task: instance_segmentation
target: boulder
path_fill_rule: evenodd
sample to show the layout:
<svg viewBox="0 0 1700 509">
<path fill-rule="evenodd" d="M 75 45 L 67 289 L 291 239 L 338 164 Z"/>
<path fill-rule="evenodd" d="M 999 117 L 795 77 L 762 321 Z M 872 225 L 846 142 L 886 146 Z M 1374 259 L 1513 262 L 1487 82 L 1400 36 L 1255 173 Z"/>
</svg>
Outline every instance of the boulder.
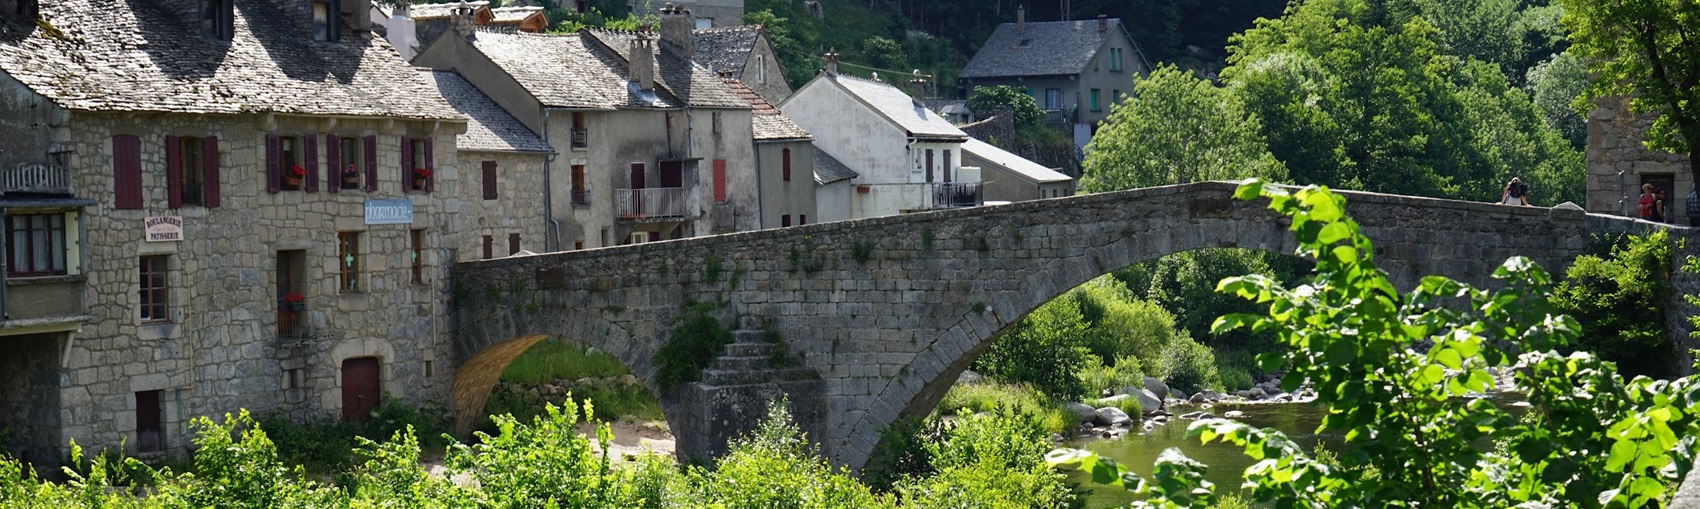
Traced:
<svg viewBox="0 0 1700 509">
<path fill-rule="evenodd" d="M 1093 421 L 1096 417 L 1096 411 L 1093 407 L 1077 402 L 1068 402 L 1064 404 L 1065 408 L 1076 416 L 1080 422 L 1089 423 Z"/>
<path fill-rule="evenodd" d="M 1239 419 L 1244 417 L 1244 412 L 1237 410 L 1231 410 L 1224 413 L 1223 417 L 1230 419 Z"/>
<path fill-rule="evenodd" d="M 1208 403 L 1209 399 L 1205 397 L 1205 393 L 1200 393 L 1194 394 L 1187 400 L 1191 403 L 1196 404 Z"/>
<path fill-rule="evenodd" d="M 978 384 L 984 382 L 984 377 L 976 372 L 969 370 L 964 370 L 959 376 L 957 382 L 959 384 Z"/>
<path fill-rule="evenodd" d="M 1216 417 L 1213 414 L 1201 411 L 1196 411 L 1179 416 L 1179 418 L 1196 420 L 1201 419 L 1212 419 Z"/>
<path fill-rule="evenodd" d="M 1141 406 L 1142 411 L 1148 415 L 1160 411 L 1163 407 L 1163 401 L 1155 395 L 1148 391 L 1140 390 L 1130 396 L 1137 399 Z"/>
<path fill-rule="evenodd" d="M 1170 391 L 1169 387 L 1157 378 L 1146 376 L 1143 380 L 1144 389 L 1150 392 L 1159 399 L 1166 399 L 1169 395 Z"/>
<path fill-rule="evenodd" d="M 1183 391 L 1176 389 L 1172 389 L 1168 397 L 1170 399 L 1186 402 L 1189 398 L 1187 394 Z"/>
<path fill-rule="evenodd" d="M 1260 387 L 1256 387 L 1249 390 L 1248 393 L 1248 399 L 1254 399 L 1258 400 L 1265 399 L 1268 395 L 1264 389 Z"/>
<path fill-rule="evenodd" d="M 1097 422 L 1110 426 L 1117 426 L 1126 425 L 1132 422 L 1132 419 L 1124 412 L 1118 408 L 1112 407 L 1104 407 L 1096 410 Z"/>
</svg>

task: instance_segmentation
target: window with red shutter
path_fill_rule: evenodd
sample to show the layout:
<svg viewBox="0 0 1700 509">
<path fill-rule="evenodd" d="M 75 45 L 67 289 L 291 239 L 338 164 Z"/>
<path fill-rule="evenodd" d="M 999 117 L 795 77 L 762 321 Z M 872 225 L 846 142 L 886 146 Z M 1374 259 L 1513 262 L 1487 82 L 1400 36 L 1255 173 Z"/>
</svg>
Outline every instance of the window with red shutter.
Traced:
<svg viewBox="0 0 1700 509">
<path fill-rule="evenodd" d="M 782 171 L 783 181 L 787 182 L 791 181 L 791 150 L 787 148 L 782 150 Z"/>
<path fill-rule="evenodd" d="M 428 193 L 434 191 L 435 173 L 433 149 L 434 144 L 432 138 L 427 138 L 418 141 L 423 145 L 424 167 L 428 176 L 425 180 L 423 190 Z"/>
<path fill-rule="evenodd" d="M 497 175 L 497 163 L 494 161 L 482 161 L 482 176 L 483 200 L 494 200 L 498 198 Z"/>
<path fill-rule="evenodd" d="M 791 216 L 788 214 L 782 216 L 782 222 L 781 227 L 787 227 L 791 226 Z"/>
<path fill-rule="evenodd" d="M 203 158 L 201 166 L 202 190 L 202 205 L 208 208 L 218 208 L 220 204 L 220 163 L 218 149 L 218 139 L 214 136 L 209 136 L 201 139 L 201 154 Z"/>
<path fill-rule="evenodd" d="M 277 134 L 267 134 L 266 139 L 265 169 L 266 173 L 265 177 L 267 192 L 272 193 L 277 193 L 281 191 L 282 153 L 282 140 Z"/>
<path fill-rule="evenodd" d="M 141 170 L 141 144 L 139 136 L 129 135 L 117 135 L 112 138 L 113 150 L 114 189 L 115 209 L 130 210 L 142 209 L 144 204 L 143 197 Z"/>
<path fill-rule="evenodd" d="M 726 161 L 718 159 L 713 161 L 713 186 L 714 200 L 718 202 L 723 202 L 727 200 Z"/>
<path fill-rule="evenodd" d="M 305 181 L 304 190 L 309 193 L 316 193 L 319 189 L 319 172 L 317 142 L 317 137 L 311 136 L 303 137 L 305 158 Z"/>
<path fill-rule="evenodd" d="M 183 204 L 183 185 L 182 162 L 183 157 L 179 138 L 175 136 L 166 136 L 166 154 L 168 197 L 168 206 L 174 209 L 181 208 Z"/>
<path fill-rule="evenodd" d="M 401 186 L 404 192 L 414 190 L 414 175 L 416 167 L 416 162 L 414 156 L 414 146 L 413 139 L 408 137 L 402 137 L 400 143 L 400 154 L 401 162 L 399 178 L 401 179 Z"/>
</svg>

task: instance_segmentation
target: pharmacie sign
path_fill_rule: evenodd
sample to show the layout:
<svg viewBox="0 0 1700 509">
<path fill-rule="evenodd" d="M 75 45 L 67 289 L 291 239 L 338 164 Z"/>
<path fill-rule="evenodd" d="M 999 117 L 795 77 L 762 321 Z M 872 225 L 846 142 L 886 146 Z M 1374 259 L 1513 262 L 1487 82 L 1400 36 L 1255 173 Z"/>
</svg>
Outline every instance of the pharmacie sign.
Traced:
<svg viewBox="0 0 1700 509">
<path fill-rule="evenodd" d="M 183 240 L 183 225 L 181 216 L 158 216 L 144 218 L 146 242 L 174 242 Z"/>
<path fill-rule="evenodd" d="M 397 199 L 395 200 L 368 200 L 364 202 L 365 219 L 363 223 L 369 225 L 390 224 L 413 224 L 413 202 L 409 199 Z"/>
</svg>

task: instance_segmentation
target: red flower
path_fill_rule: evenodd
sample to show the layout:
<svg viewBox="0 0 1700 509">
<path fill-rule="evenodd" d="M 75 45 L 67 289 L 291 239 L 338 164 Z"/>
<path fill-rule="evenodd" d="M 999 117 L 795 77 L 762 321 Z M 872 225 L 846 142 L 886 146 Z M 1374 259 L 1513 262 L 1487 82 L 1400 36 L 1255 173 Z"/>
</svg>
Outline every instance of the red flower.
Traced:
<svg viewBox="0 0 1700 509">
<path fill-rule="evenodd" d="M 291 303 L 300 303 L 304 301 L 304 297 L 302 294 L 290 292 L 291 293 L 286 293 L 285 298 L 286 302 Z"/>
<path fill-rule="evenodd" d="M 423 168 L 414 168 L 413 173 L 414 177 L 422 179 L 430 178 L 431 174 L 430 170 Z"/>
<path fill-rule="evenodd" d="M 292 178 L 301 178 L 305 176 L 305 171 L 303 167 L 296 165 L 297 166 L 292 166 L 287 169 L 286 176 Z"/>
</svg>

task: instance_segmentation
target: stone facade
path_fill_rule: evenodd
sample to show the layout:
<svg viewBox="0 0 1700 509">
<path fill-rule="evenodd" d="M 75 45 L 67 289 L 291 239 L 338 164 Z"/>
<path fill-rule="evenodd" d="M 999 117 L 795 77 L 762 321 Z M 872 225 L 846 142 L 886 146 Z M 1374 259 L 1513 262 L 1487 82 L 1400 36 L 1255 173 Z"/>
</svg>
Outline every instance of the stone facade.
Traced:
<svg viewBox="0 0 1700 509">
<path fill-rule="evenodd" d="M 1694 189 L 1694 177 L 1686 155 L 1653 151 L 1643 145 L 1642 140 L 1652 121 L 1651 115 L 1636 115 L 1630 112 L 1627 98 L 1600 99 L 1588 119 L 1586 206 L 1590 212 L 1635 216 L 1641 183 L 1647 182 L 1666 189 L 1670 222 L 1689 225 L 1696 219 L 1688 216 L 1685 205 L 1687 198 Z"/>
<path fill-rule="evenodd" d="M 1289 253 L 1295 247 L 1285 221 L 1259 204 L 1232 200 L 1233 183 L 1211 182 L 768 230 L 641 246 L 459 264 L 455 283 L 472 297 L 455 305 L 455 398 L 451 405 L 461 421 L 470 422 L 506 361 L 500 358 L 513 343 L 548 334 L 616 355 L 655 390 L 652 358 L 687 302 L 722 302 L 723 323 L 735 316 L 759 318 L 780 334 L 791 353 L 825 380 L 818 404 L 826 408 L 825 433 L 813 435 L 828 456 L 853 467 L 862 466 L 885 428 L 901 416 L 920 416 L 932 410 L 954 380 L 988 344 L 1036 307 L 1101 274 L 1167 254 L 1207 247 L 1234 247 Z M 1569 208 L 1535 208 L 1347 192 L 1348 209 L 1376 245 L 1378 264 L 1400 288 L 1410 288 L 1421 275 L 1440 274 L 1478 285 L 1491 285 L 1490 274 L 1510 255 L 1528 256 L 1556 274 L 1585 249 L 1591 234 L 1645 229 L 1648 224 Z M 714 450 L 706 437 L 688 436 L 695 422 L 719 422 L 710 405 L 683 393 L 659 393 L 685 456 Z M 1677 274 L 1679 293 L 1700 291 L 1700 277 Z M 1677 240 L 1696 236 L 1689 228 L 1669 228 Z M 1684 326 L 1672 331 L 1681 345 L 1691 345 Z M 1672 303 L 1685 314 L 1695 310 Z"/>
<path fill-rule="evenodd" d="M 543 212 L 546 186 L 544 171 L 548 163 L 546 155 L 460 150 L 459 168 L 465 168 L 466 179 L 458 188 L 457 202 L 450 207 L 457 207 L 455 257 L 456 261 L 468 261 L 507 256 L 516 251 L 544 252 L 548 217 Z M 495 197 L 486 196 L 483 179 L 486 165 L 495 166 Z M 485 256 L 486 237 L 490 245 L 490 256 Z"/>
</svg>

